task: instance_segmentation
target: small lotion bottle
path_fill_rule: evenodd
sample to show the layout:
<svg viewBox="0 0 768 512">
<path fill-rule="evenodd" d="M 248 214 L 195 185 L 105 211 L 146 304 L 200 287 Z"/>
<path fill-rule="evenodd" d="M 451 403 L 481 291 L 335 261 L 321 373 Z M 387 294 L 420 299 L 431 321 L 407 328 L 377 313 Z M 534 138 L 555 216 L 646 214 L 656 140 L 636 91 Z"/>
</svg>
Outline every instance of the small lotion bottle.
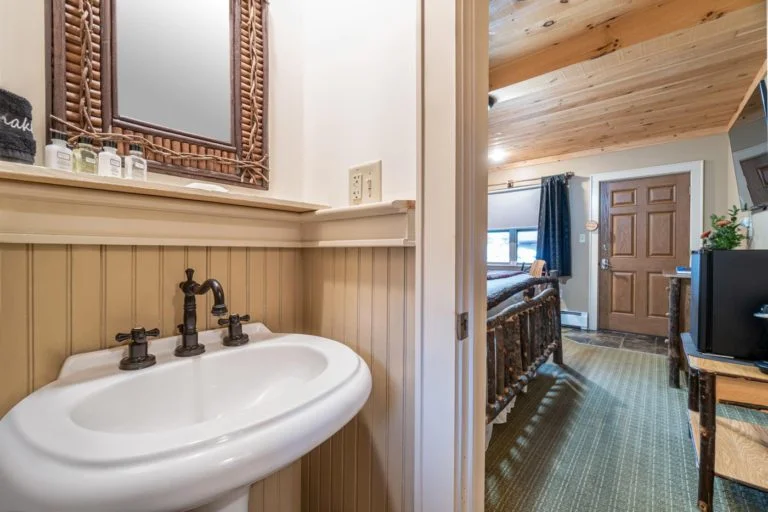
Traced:
<svg viewBox="0 0 768 512">
<path fill-rule="evenodd" d="M 122 158 L 117 153 L 117 144 L 113 141 L 105 141 L 102 146 L 102 150 L 98 155 L 98 175 L 100 176 L 122 178 Z"/>
<path fill-rule="evenodd" d="M 51 143 L 46 146 L 44 152 L 44 164 L 46 167 L 62 171 L 73 172 L 73 152 L 67 145 L 66 134 L 59 132 L 53 132 L 51 136 Z"/>
<path fill-rule="evenodd" d="M 74 156 L 75 172 L 92 175 L 97 175 L 97 155 L 93 147 L 93 140 L 91 137 L 81 136 L 75 149 L 73 150 Z"/>
<path fill-rule="evenodd" d="M 141 145 L 133 143 L 129 147 L 129 155 L 125 157 L 124 173 L 123 177 L 129 179 L 143 181 L 147 181 L 147 162 L 143 156 Z"/>
</svg>

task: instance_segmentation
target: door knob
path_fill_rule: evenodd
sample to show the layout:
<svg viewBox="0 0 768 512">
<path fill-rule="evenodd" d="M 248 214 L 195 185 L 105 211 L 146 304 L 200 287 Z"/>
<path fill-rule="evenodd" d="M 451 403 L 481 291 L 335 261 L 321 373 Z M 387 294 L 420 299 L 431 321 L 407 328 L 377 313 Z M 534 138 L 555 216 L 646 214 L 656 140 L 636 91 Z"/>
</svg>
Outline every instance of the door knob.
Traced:
<svg viewBox="0 0 768 512">
<path fill-rule="evenodd" d="M 605 270 L 609 270 L 611 267 L 608 258 L 601 258 L 600 263 L 600 269 Z"/>
</svg>

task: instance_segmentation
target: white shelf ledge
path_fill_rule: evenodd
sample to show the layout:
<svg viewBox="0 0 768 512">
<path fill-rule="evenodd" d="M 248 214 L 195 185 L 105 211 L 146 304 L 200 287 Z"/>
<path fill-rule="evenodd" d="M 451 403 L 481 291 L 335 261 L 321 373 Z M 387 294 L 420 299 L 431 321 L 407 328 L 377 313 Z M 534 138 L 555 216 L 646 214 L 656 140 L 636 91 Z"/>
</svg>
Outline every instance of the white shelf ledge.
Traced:
<svg viewBox="0 0 768 512">
<path fill-rule="evenodd" d="M 63 172 L 45 167 L 33 166 L 0 161 L 0 179 L 78 188 L 157 197 L 182 199 L 195 201 L 242 206 L 297 213 L 308 212 L 330 208 L 326 205 L 300 202 L 256 195 L 248 195 L 236 192 L 220 192 L 203 190 L 150 181 L 146 182 Z"/>
<path fill-rule="evenodd" d="M 45 168 L 0 162 L 0 243 L 196 246 L 265 247 L 392 247 L 413 246 L 415 238 L 414 202 L 401 200 L 369 205 L 331 209 L 323 205 L 232 193 L 213 192 L 151 182 L 146 183 L 68 174 Z"/>
<path fill-rule="evenodd" d="M 415 202 L 411 200 L 398 200 L 394 201 L 349 207 L 336 208 L 301 214 L 303 247 L 353 247 L 366 246 L 375 247 L 398 246 L 415 246 Z"/>
</svg>

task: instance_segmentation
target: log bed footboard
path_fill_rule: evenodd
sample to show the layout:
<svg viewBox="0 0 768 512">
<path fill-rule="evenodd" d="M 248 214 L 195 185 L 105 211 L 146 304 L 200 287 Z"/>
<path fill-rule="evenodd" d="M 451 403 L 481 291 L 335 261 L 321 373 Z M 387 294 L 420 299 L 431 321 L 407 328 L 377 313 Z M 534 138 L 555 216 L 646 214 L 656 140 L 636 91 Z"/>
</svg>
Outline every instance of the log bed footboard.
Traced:
<svg viewBox="0 0 768 512">
<path fill-rule="evenodd" d="M 548 287 L 533 297 L 512 305 L 487 320 L 487 396 L 486 423 L 490 424 L 527 385 L 535 376 L 537 370 L 552 354 L 555 364 L 562 364 L 562 343 L 560 319 L 560 303 L 559 282 L 556 277 L 540 277 L 523 283 L 517 292 L 537 287 L 546 286 Z"/>
</svg>

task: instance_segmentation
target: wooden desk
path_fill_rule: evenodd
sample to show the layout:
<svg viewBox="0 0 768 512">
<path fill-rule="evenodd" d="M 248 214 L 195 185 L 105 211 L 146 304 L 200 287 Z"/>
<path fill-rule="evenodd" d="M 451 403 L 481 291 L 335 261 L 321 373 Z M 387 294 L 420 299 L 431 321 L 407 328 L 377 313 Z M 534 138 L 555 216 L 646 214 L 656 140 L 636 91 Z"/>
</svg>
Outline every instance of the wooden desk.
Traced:
<svg viewBox="0 0 768 512">
<path fill-rule="evenodd" d="M 669 387 L 680 388 L 680 373 L 681 349 L 680 334 L 688 330 L 690 303 L 690 274 L 666 273 L 662 275 L 669 279 L 668 291 L 669 295 L 668 328 L 668 353 Z M 683 288 L 688 290 L 683 294 Z"/>
<path fill-rule="evenodd" d="M 746 422 L 716 417 L 716 405 L 718 401 L 758 409 L 768 409 L 768 376 L 749 362 L 724 358 L 698 352 L 689 334 L 685 332 L 682 336 L 683 350 L 689 366 L 689 392 L 688 403 L 690 428 L 699 467 L 698 500 L 699 510 L 707 512 L 713 510 L 713 489 L 715 476 L 732 480 L 768 492 L 768 428 Z"/>
</svg>

